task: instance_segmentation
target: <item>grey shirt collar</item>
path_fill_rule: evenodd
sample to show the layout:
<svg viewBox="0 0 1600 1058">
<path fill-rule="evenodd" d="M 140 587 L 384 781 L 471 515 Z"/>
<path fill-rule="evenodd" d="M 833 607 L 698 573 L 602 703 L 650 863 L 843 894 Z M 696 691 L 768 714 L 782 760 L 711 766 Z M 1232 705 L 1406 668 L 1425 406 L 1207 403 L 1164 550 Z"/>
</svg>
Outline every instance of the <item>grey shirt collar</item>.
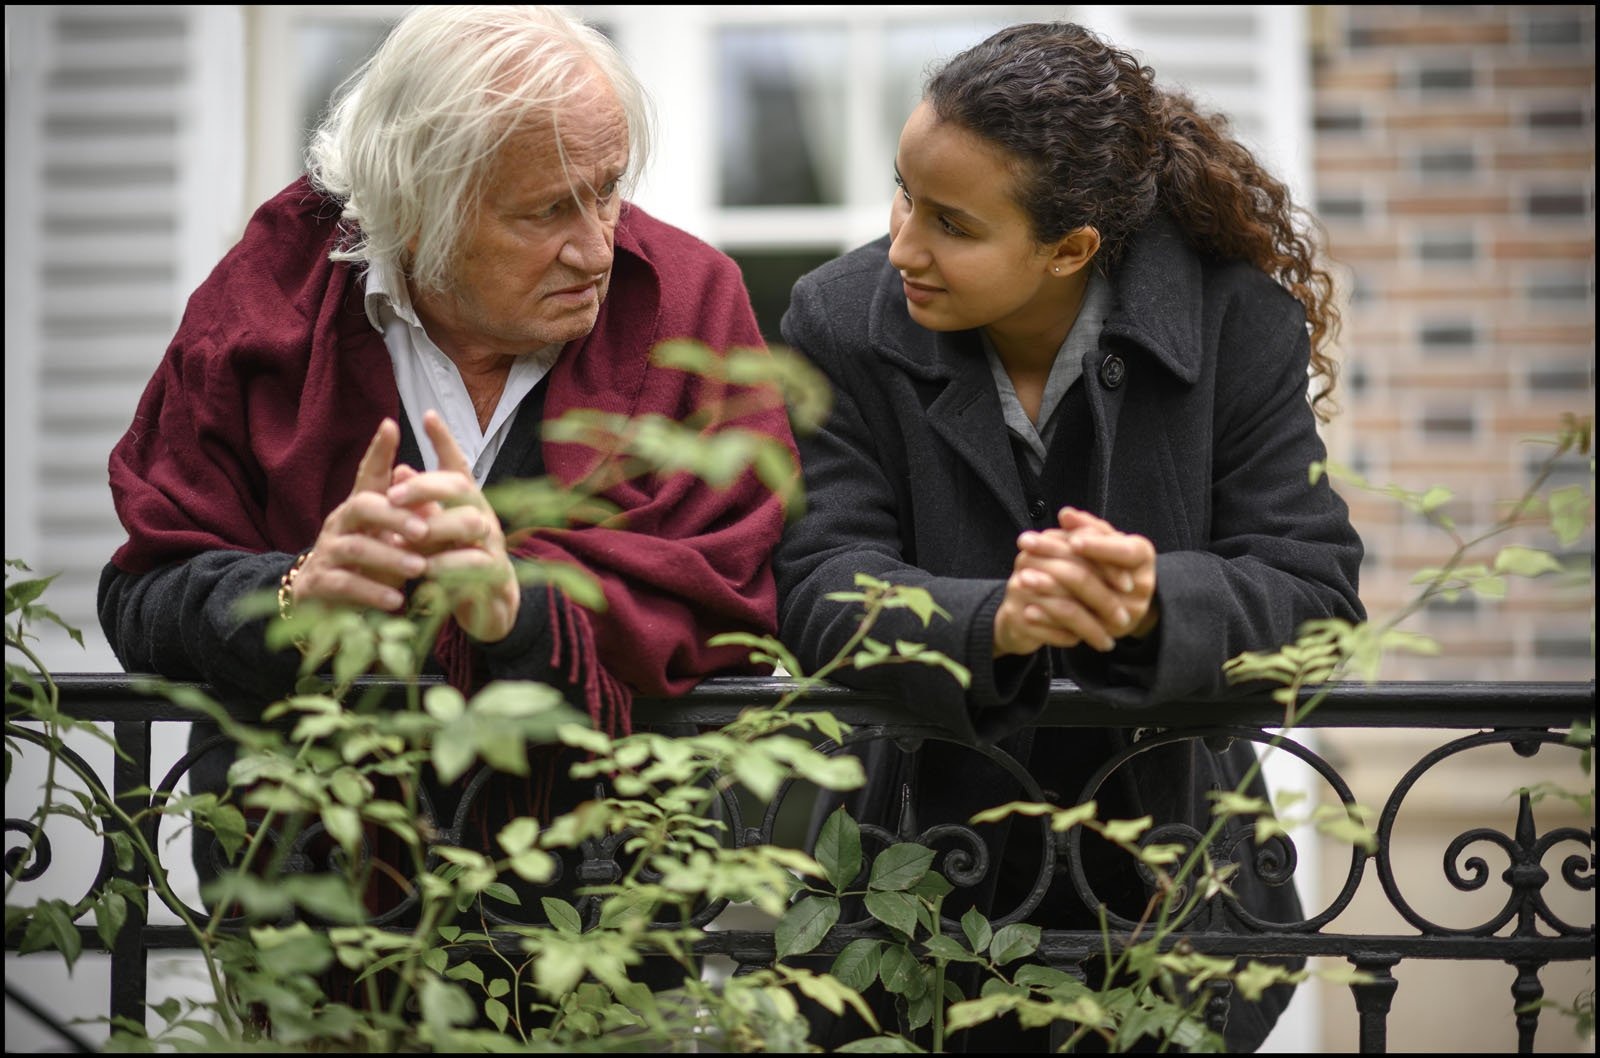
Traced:
<svg viewBox="0 0 1600 1058">
<path fill-rule="evenodd" d="M 1046 381 L 1037 424 L 1029 419 L 987 333 L 980 331 L 983 346 L 997 389 L 1005 422 L 1012 434 L 1024 442 L 1030 468 L 1036 475 L 1041 473 L 1057 422 L 1056 412 L 1064 396 L 1082 375 L 1084 356 L 1098 349 L 1100 336 L 1110 309 L 1110 286 L 1098 271 L 1092 270 L 1076 320 L 1059 348 Z"/>
</svg>

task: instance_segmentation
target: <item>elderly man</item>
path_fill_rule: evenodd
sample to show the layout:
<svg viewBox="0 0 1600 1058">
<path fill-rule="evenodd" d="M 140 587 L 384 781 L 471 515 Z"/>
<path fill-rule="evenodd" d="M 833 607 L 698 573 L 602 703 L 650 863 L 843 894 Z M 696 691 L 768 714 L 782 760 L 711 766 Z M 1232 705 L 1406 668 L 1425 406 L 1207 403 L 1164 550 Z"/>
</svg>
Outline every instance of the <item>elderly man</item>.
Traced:
<svg viewBox="0 0 1600 1058">
<path fill-rule="evenodd" d="M 743 659 L 740 650 L 705 645 L 718 631 L 771 631 L 776 609 L 769 555 L 782 530 L 782 503 L 750 475 L 721 490 L 677 474 L 631 479 L 605 494 L 622 512 L 599 526 L 538 532 L 511 548 L 481 489 L 498 480 L 551 474 L 569 484 L 594 471 L 593 450 L 540 440 L 541 423 L 576 408 L 685 418 L 707 409 L 711 382 L 649 363 L 649 350 L 664 339 L 694 338 L 718 350 L 762 344 L 739 270 L 726 256 L 625 201 L 623 191 L 643 163 L 648 142 L 644 94 L 604 36 L 550 8 L 432 8 L 409 13 L 356 77 L 313 142 L 309 172 L 259 209 L 239 242 L 192 297 L 179 330 L 109 463 L 116 508 L 130 536 L 103 573 L 98 601 L 103 627 L 125 668 L 209 682 L 236 697 L 266 700 L 292 688 L 300 657 L 265 646 L 262 621 L 237 617 L 235 603 L 249 594 L 277 588 L 284 610 L 312 601 L 399 612 L 416 578 L 477 571 L 492 589 L 460 598 L 433 651 L 439 668 L 463 688 L 494 678 L 542 679 L 615 724 L 633 692 L 673 693 Z M 553 587 L 519 587 L 510 560 L 516 556 L 574 563 L 599 579 L 608 605 L 582 609 Z M 771 404 L 736 421 L 793 446 L 784 410 Z"/>
</svg>

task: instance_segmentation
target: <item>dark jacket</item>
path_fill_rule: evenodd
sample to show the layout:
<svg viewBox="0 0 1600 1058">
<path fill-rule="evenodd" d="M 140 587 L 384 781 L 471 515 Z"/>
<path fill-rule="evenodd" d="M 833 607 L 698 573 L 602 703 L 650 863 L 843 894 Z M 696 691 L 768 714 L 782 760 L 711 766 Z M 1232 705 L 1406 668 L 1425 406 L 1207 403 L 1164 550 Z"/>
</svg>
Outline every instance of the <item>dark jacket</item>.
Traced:
<svg viewBox="0 0 1600 1058">
<path fill-rule="evenodd" d="M 926 588 L 950 616 L 925 628 L 908 610 L 889 610 L 874 637 L 923 641 L 972 670 L 968 691 L 937 667 L 903 666 L 838 671 L 841 682 L 896 691 L 919 716 L 946 729 L 953 744 L 1003 742 L 1043 786 L 1074 800 L 1090 770 L 1130 743 L 1123 732 L 1018 732 L 1042 706 L 1051 679 L 1067 679 L 1127 707 L 1227 693 L 1222 663 L 1244 650 L 1271 650 L 1293 639 L 1301 622 L 1320 617 L 1362 618 L 1356 580 L 1363 550 L 1341 499 L 1307 469 L 1326 454 L 1306 397 L 1309 344 L 1303 307 L 1277 283 L 1250 265 L 1204 258 L 1163 218 L 1136 237 L 1110 275 L 1114 298 L 1099 342 L 1066 400 L 1042 476 L 1019 468 L 977 332 L 934 333 L 912 322 L 883 238 L 824 266 L 798 281 L 782 325 L 784 339 L 823 369 L 835 389 L 835 407 L 824 430 L 799 440 L 809 496 L 808 515 L 787 531 L 777 557 L 781 636 L 808 672 L 834 656 L 856 628 L 859 608 L 825 598 L 852 589 L 856 572 Z M 1143 534 L 1156 545 L 1159 625 L 1151 641 L 1125 641 L 1108 655 L 1084 647 L 992 661 L 992 627 L 1022 530 L 1049 527 L 1063 502 L 1095 512 L 1122 531 Z M 1235 787 L 1254 758 L 1244 742 L 1222 752 L 1181 741 L 1136 759 L 1102 800 L 1100 818 L 1146 815 L 1206 828 L 1209 790 Z M 965 773 L 956 749 L 925 749 L 918 763 L 921 825 L 1010 799 L 948 778 Z M 1237 880 L 1242 906 L 1271 921 L 1295 921 L 1300 910 L 1291 886 L 1267 887 L 1248 866 Z M 1257 1046 L 1276 1015 L 1277 1002 L 1230 1017 L 1230 1045 Z M 909 770 L 878 754 L 864 810 L 882 812 L 892 784 Z M 1109 880 L 1111 903 L 1125 880 Z"/>
</svg>

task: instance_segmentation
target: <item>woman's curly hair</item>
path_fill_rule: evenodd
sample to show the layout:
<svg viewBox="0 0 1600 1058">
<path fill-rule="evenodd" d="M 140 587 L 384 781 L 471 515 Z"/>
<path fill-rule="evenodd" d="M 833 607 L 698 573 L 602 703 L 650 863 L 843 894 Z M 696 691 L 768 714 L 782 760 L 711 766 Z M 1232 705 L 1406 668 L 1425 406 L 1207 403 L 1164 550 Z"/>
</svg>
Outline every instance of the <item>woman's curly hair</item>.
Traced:
<svg viewBox="0 0 1600 1058">
<path fill-rule="evenodd" d="M 1285 184 L 1273 176 L 1230 134 L 1224 117 L 1200 114 L 1189 96 L 1156 85 L 1153 71 L 1080 26 L 1068 23 L 1035 23 L 1008 27 L 950 60 L 929 80 L 925 96 L 940 120 L 952 122 L 1004 148 L 1016 158 L 1019 197 L 1040 242 L 1051 242 L 1085 225 L 1100 232 L 1104 266 L 1115 265 L 1128 240 L 1160 209 L 1174 217 L 1200 251 L 1225 259 L 1247 261 L 1275 279 L 1305 307 L 1311 347 L 1312 407 L 1323 422 L 1332 416 L 1337 366 L 1328 351 L 1341 322 L 1332 277 L 1316 260 L 1317 220 L 1292 202 Z"/>
</svg>

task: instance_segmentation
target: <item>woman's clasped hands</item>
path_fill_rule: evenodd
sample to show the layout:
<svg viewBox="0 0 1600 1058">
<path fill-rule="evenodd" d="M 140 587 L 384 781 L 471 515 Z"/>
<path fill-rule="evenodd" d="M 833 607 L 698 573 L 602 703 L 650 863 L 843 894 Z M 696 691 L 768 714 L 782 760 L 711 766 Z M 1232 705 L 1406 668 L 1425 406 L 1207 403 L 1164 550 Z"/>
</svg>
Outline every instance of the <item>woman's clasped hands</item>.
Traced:
<svg viewBox="0 0 1600 1058">
<path fill-rule="evenodd" d="M 1018 553 L 994 622 L 994 657 L 1031 654 L 1043 647 L 1073 647 L 1083 643 L 1101 652 L 1112 650 L 1119 638 L 1148 636 L 1159 618 L 1154 601 L 1156 570 L 1154 547 L 1146 537 L 1120 532 L 1100 517 L 1066 506 L 1058 514 L 1059 528 L 1025 532 L 1018 538 Z"/>
<path fill-rule="evenodd" d="M 384 419 L 360 462 L 351 494 L 327 516 L 311 552 L 294 579 L 293 601 L 356 606 L 396 613 L 405 605 L 405 584 L 424 575 L 446 586 L 453 615 L 464 630 L 479 642 L 496 642 L 508 635 L 518 616 L 521 595 L 500 522 L 475 480 L 471 467 L 437 411 L 424 414 L 424 428 L 439 457 L 438 470 L 422 472 L 396 463 L 400 429 L 393 419 Z"/>
</svg>

